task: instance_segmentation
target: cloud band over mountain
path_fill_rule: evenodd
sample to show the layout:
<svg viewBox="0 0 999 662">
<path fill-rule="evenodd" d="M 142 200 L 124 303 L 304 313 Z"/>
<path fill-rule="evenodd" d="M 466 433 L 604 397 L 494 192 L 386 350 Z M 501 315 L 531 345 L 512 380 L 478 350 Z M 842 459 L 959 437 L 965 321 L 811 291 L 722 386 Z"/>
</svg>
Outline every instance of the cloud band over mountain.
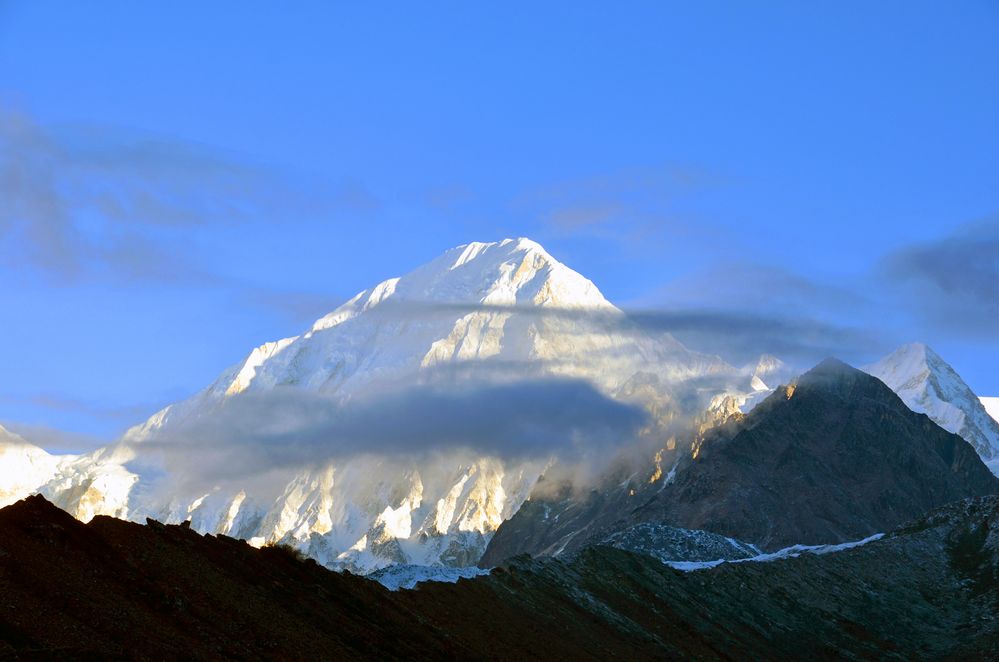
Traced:
<svg viewBox="0 0 999 662">
<path fill-rule="evenodd" d="M 233 396 L 212 413 L 155 435 L 141 445 L 162 451 L 168 468 L 186 475 L 209 475 L 219 478 L 236 478 L 283 467 L 299 467 L 362 454 L 418 455 L 435 451 L 472 450 L 479 454 L 518 459 L 558 456 L 570 460 L 595 450 L 612 450 L 632 439 L 648 421 L 643 409 L 607 398 L 585 381 L 549 378 L 505 384 L 465 383 L 449 389 L 431 386 L 411 387 L 351 400 L 348 407 L 331 397 L 285 386 L 261 394 L 253 391 Z"/>
</svg>

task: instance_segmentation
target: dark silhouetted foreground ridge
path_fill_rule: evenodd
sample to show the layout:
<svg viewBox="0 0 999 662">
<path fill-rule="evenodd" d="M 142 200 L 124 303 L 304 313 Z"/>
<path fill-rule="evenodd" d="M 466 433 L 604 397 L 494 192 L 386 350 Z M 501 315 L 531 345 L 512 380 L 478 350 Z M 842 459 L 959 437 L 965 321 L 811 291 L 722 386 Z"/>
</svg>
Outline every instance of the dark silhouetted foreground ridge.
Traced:
<svg viewBox="0 0 999 662">
<path fill-rule="evenodd" d="M 333 572 L 275 549 L 256 549 L 226 537 L 202 536 L 182 526 L 142 525 L 101 517 L 83 525 L 38 496 L 0 509 L 0 657 L 15 659 L 353 659 L 357 658 L 566 659 L 645 659 L 679 655 L 706 658 L 810 656 L 824 658 L 845 656 L 896 659 L 949 656 L 984 657 L 999 651 L 999 497 L 973 499 L 949 505 L 880 540 L 847 551 L 768 562 L 733 563 L 695 572 L 676 571 L 647 556 L 603 546 L 585 548 L 570 561 L 516 559 L 486 577 L 392 593 L 368 579 Z"/>
</svg>

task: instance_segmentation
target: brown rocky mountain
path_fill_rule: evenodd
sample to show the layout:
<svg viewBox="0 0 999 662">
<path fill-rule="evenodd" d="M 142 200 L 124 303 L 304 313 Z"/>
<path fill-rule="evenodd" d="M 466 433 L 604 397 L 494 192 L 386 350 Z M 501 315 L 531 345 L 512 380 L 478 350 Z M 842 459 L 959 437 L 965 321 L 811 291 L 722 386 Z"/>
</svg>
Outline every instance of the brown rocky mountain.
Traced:
<svg viewBox="0 0 999 662">
<path fill-rule="evenodd" d="M 924 415 L 913 412 L 882 381 L 831 358 L 804 374 L 796 384 L 778 389 L 744 418 L 713 429 L 691 460 L 669 483 L 653 482 L 635 490 L 617 485 L 581 498 L 533 499 L 498 530 L 479 565 L 488 567 L 518 553 L 549 554 L 574 551 L 612 532 L 643 522 L 657 522 L 731 536 L 769 550 L 795 544 L 839 543 L 886 531 L 933 508 L 962 498 L 999 493 L 999 483 L 966 440 L 939 427 Z"/>
</svg>

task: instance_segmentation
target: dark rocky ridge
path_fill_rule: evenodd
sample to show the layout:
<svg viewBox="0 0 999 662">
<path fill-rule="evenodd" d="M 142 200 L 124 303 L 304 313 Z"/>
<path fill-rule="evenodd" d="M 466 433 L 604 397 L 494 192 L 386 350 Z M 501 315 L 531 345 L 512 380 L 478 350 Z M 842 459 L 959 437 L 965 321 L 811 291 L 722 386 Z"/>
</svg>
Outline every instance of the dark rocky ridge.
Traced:
<svg viewBox="0 0 999 662">
<path fill-rule="evenodd" d="M 957 499 L 999 493 L 999 483 L 966 440 L 939 427 L 926 416 L 912 411 L 879 379 L 830 358 L 803 375 L 796 385 L 778 389 L 742 420 L 719 427 L 707 436 L 693 460 L 679 471 L 672 485 L 649 484 L 631 494 L 615 487 L 580 499 L 551 502 L 532 499 L 497 531 L 480 564 L 487 567 L 519 553 L 546 554 L 575 551 L 611 533 L 645 521 L 719 533 L 771 550 L 795 544 L 843 543 L 887 531 L 924 512 Z"/>
<path fill-rule="evenodd" d="M 954 503 L 876 542 L 843 552 L 775 561 L 725 564 L 713 569 L 686 573 L 665 566 L 649 557 L 603 546 L 582 549 L 571 561 L 518 558 L 487 577 L 393 593 L 366 578 L 337 574 L 275 548 L 258 550 L 226 537 L 201 536 L 181 526 L 146 526 L 100 517 L 85 526 L 37 496 L 0 511 L 0 657 L 14 659 L 355 659 L 359 658 L 454 659 L 646 659 L 681 656 L 708 659 L 809 657 L 823 659 L 986 658 L 999 651 L 999 497 Z"/>
</svg>

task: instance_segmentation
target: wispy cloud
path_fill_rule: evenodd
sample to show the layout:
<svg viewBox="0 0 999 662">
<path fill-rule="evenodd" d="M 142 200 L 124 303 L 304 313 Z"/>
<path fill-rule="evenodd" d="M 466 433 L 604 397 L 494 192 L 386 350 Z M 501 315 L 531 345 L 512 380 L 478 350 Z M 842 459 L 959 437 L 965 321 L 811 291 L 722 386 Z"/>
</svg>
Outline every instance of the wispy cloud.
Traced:
<svg viewBox="0 0 999 662">
<path fill-rule="evenodd" d="M 3 427 L 12 432 L 21 436 L 26 442 L 39 447 L 53 454 L 77 454 L 91 451 L 108 443 L 107 439 L 60 429 L 44 425 L 22 423 L 14 421 L 2 421 Z"/>
<path fill-rule="evenodd" d="M 282 222 L 327 214 L 332 210 L 367 211 L 378 208 L 378 199 L 360 183 L 346 180 L 337 186 L 295 183 L 271 169 L 209 147 L 176 140 L 167 140 L 109 127 L 76 127 L 56 129 L 41 125 L 26 115 L 0 110 L 0 236 L 0 241 L 8 244 L 8 254 L 20 257 L 21 266 L 29 266 L 68 281 L 103 273 L 127 280 L 173 283 L 179 282 L 210 283 L 217 277 L 197 259 L 197 231 L 211 226 Z"/>
<path fill-rule="evenodd" d="M 242 288 L 240 299 L 247 305 L 273 313 L 288 321 L 297 325 L 309 324 L 335 309 L 346 301 L 346 297 L 309 292 L 272 289 L 260 286 Z"/>
<path fill-rule="evenodd" d="M 719 309 L 683 309 L 671 310 L 631 311 L 628 317 L 647 332 L 658 331 L 669 333 L 685 344 L 700 351 L 719 355 L 729 361 L 740 364 L 755 360 L 762 354 L 774 354 L 791 363 L 804 367 L 830 356 L 854 361 L 857 356 L 868 357 L 889 346 L 879 332 L 868 328 L 851 326 L 790 315 L 756 313 Z"/>
<path fill-rule="evenodd" d="M 841 282 L 834 284 L 823 282 L 786 268 L 743 261 L 727 261 L 721 264 L 690 272 L 667 283 L 645 298 L 650 303 L 660 301 L 681 307 L 703 307 L 706 302 L 729 309 L 752 311 L 796 311 L 803 316 L 819 313 L 841 313 L 870 307 L 872 303 L 868 296 Z"/>
<path fill-rule="evenodd" d="M 458 387 L 437 384 L 369 393 L 344 405 L 332 397 L 291 387 L 279 387 L 266 393 L 247 392 L 231 398 L 215 411 L 140 443 L 163 453 L 167 467 L 183 477 L 215 480 L 253 475 L 283 467 L 295 468 L 363 454 L 389 454 L 403 459 L 433 452 L 459 452 L 463 450 L 504 458 L 545 458 L 557 456 L 571 460 L 596 449 L 616 449 L 634 438 L 647 421 L 643 410 L 608 398 L 584 381 L 548 378 L 506 383 L 464 382 Z"/>
<path fill-rule="evenodd" d="M 50 392 L 40 392 L 23 394 L 9 393 L 0 393 L 0 403 L 23 405 L 47 411 L 75 414 L 81 414 L 93 420 L 117 423 L 123 425 L 131 425 L 139 422 L 167 404 L 177 393 L 154 402 L 140 402 L 109 404 L 64 393 Z"/>
<path fill-rule="evenodd" d="M 917 317 L 935 328 L 966 338 L 999 342 L 999 218 L 991 218 L 963 226 L 952 234 L 935 241 L 911 245 L 889 255 L 882 261 L 881 270 L 891 284 L 901 291 Z"/>
<path fill-rule="evenodd" d="M 715 229 L 703 219 L 694 219 L 678 209 L 677 201 L 697 191 L 717 185 L 718 179 L 699 169 L 674 165 L 654 168 L 638 168 L 561 182 L 534 189 L 516 197 L 512 204 L 516 212 L 534 217 L 554 236 L 562 238 L 573 237 L 591 237 L 615 241 L 634 249 L 648 246 L 650 241 L 658 245 L 660 240 L 712 234 Z"/>
<path fill-rule="evenodd" d="M 529 306 L 501 306 L 473 303 L 444 303 L 425 301 L 389 300 L 380 305 L 381 312 L 416 319 L 444 316 L 457 317 L 475 312 L 515 313 L 522 318 L 561 320 L 569 323 L 559 327 L 559 333 L 572 334 L 608 333 L 626 337 L 653 337 L 659 334 L 669 334 L 694 351 L 717 355 L 737 366 L 755 360 L 763 353 L 774 354 L 791 363 L 806 367 L 824 358 L 835 356 L 850 361 L 861 355 L 866 360 L 891 347 L 891 341 L 874 328 L 861 325 L 853 326 L 804 314 L 766 309 L 753 311 L 740 308 L 693 306 L 626 308 L 619 312 L 602 309 L 575 309 Z"/>
</svg>

